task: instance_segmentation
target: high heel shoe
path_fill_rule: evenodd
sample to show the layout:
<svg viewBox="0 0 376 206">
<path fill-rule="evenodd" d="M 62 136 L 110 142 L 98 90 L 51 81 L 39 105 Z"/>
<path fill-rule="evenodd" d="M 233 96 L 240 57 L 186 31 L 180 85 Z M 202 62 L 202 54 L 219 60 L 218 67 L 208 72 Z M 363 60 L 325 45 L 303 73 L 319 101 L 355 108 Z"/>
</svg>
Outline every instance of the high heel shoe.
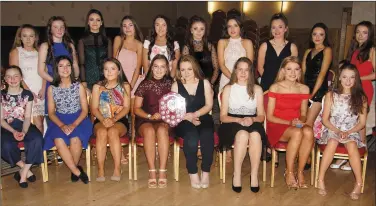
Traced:
<svg viewBox="0 0 376 206">
<path fill-rule="evenodd" d="M 167 178 L 159 178 L 158 181 L 158 188 L 166 188 L 167 186 Z M 167 169 L 159 169 L 159 172 L 167 172 Z"/>
<path fill-rule="evenodd" d="M 300 182 L 298 177 L 298 184 L 299 188 L 304 189 L 308 189 L 308 186 L 304 181 Z M 299 170 L 298 175 L 300 174 L 304 176 L 304 171 L 300 171 Z"/>
<path fill-rule="evenodd" d="M 317 180 L 318 184 L 318 188 L 317 186 L 318 190 L 318 194 L 320 194 L 322 196 L 326 196 L 327 194 L 327 192 L 325 188 L 319 187 L 319 183 L 325 184 L 324 183 L 324 181 L 322 180 Z"/>
<path fill-rule="evenodd" d="M 235 187 L 233 183 L 234 175 L 232 177 L 232 190 L 235 192 L 240 193 L 242 190 L 242 186 L 239 186 Z"/>
<path fill-rule="evenodd" d="M 361 193 L 359 191 L 358 193 L 354 192 L 355 188 L 354 189 L 350 194 L 349 193 L 350 199 L 354 200 L 358 200 L 360 196 Z M 357 188 L 358 187 L 362 187 L 362 183 L 356 183 Z"/>
<path fill-rule="evenodd" d="M 287 179 L 288 179 L 286 174 L 287 170 L 285 170 L 284 175 L 286 183 L 288 187 L 288 189 L 292 189 L 291 188 L 295 190 L 297 190 L 299 187 L 293 172 L 288 172 L 287 174 L 289 175 L 293 175 L 294 177 L 295 182 L 288 182 Z"/>
<path fill-rule="evenodd" d="M 152 178 L 154 179 L 148 179 L 148 188 L 157 188 L 157 182 L 156 178 Z M 156 169 L 150 169 L 149 172 L 156 172 Z"/>
<path fill-rule="evenodd" d="M 256 187 L 254 187 L 250 186 L 250 189 L 251 191 L 255 193 L 259 192 L 260 187 L 259 187 L 259 183 L 258 181 L 258 186 Z M 250 177 L 250 185 L 251 185 L 251 175 Z"/>
</svg>

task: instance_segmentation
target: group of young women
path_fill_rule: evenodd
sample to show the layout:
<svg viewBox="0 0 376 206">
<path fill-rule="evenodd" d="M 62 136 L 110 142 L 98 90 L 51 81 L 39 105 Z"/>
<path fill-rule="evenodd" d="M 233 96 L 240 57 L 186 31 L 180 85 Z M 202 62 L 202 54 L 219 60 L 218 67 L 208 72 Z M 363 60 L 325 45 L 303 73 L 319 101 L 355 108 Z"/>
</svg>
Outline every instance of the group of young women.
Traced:
<svg viewBox="0 0 376 206">
<path fill-rule="evenodd" d="M 108 143 L 114 162 L 113 181 L 120 181 L 122 156 L 120 139 L 129 129 L 127 115 L 131 112 L 136 115 L 135 132 L 144 138 L 144 147 L 149 170 L 148 188 L 163 188 L 167 186 L 167 162 L 171 135 L 185 139 L 183 150 L 186 157 L 186 165 L 193 188 L 208 188 L 214 148 L 214 124 L 211 115 L 213 104 L 213 85 L 217 80 L 220 68 L 222 72 L 220 79 L 221 103 L 220 108 L 219 149 L 224 152 L 234 148 L 234 171 L 231 188 L 236 192 L 241 192 L 241 168 L 247 150 L 251 161 L 250 191 L 259 192 L 258 171 L 264 148 L 273 147 L 279 142 L 287 142 L 285 180 L 289 188 L 308 188 L 303 172 L 307 167 L 307 161 L 315 140 L 312 126 L 322 109 L 322 122 L 326 128 L 317 143 L 327 144 L 319 174 L 319 194 L 326 195 L 324 177 L 338 143 L 345 144 L 349 152 L 350 160 L 356 179 L 356 184 L 350 197 L 358 200 L 362 181 L 358 148 L 365 146 L 365 134 L 363 134 L 368 108 L 374 95 L 371 81 L 375 79 L 375 55 L 373 25 L 365 20 L 355 27 L 355 41 L 351 51 L 351 63 L 345 62 L 340 68 L 332 90 L 328 91 L 328 71 L 331 67 L 332 52 L 328 39 L 328 28 L 322 23 L 315 24 L 310 32 L 309 47 L 305 52 L 302 63 L 297 59 L 298 53 L 296 45 L 287 40 L 288 32 L 288 20 L 283 14 L 274 14 L 270 21 L 271 39 L 260 46 L 257 61 L 257 70 L 253 66 L 254 54 L 252 41 L 244 38 L 242 24 L 237 16 L 228 16 L 223 37 L 218 43 L 217 50 L 208 40 L 208 30 L 206 21 L 197 15 L 191 18 L 187 33 L 186 42 L 181 55 L 178 43 L 172 39 L 171 25 L 167 17 L 159 15 L 154 18 L 150 37 L 142 43 L 143 36 L 135 20 L 130 16 L 124 16 L 120 26 L 120 35 L 115 37 L 113 44 L 106 35 L 103 16 L 99 10 L 91 9 L 87 16 L 84 36 L 78 43 L 78 56 L 73 42 L 68 33 L 64 17 L 50 17 L 47 27 L 47 41 L 38 47 L 38 34 L 32 25 L 23 25 L 18 30 L 13 49 L 10 54 L 10 66 L 6 68 L 5 77 L 7 88 L 2 91 L 2 158 L 13 166 L 18 165 L 22 169 L 13 176 L 23 189 L 36 178 L 30 171 L 30 165 L 42 163 L 42 152 L 55 146 L 64 161 L 71 171 L 71 182 L 82 181 L 87 184 L 89 179 L 79 163 L 82 148 L 88 148 L 89 137 L 96 138 L 98 169 L 96 181 L 101 182 L 106 180 L 104 166 Z M 174 129 L 162 120 L 158 108 L 160 97 L 172 91 L 178 93 L 186 99 L 186 116 Z M 17 144 L 21 141 L 25 142 L 26 161 L 22 162 Z M 200 145 L 202 155 L 201 172 L 199 176 L 197 164 L 198 145 Z M 47 114 L 48 124 L 43 142 L 43 114 Z M 155 169 L 156 144 L 158 142 L 159 168 Z M 298 173 L 294 171 L 294 162 L 298 156 Z M 256 71 L 261 75 L 260 83 L 255 79 Z M 264 103 L 264 95 L 268 95 L 268 104 Z M 267 118 L 266 133 L 263 124 Z M 90 122 L 89 111 L 94 118 Z M 87 93 L 91 96 L 89 103 Z"/>
</svg>

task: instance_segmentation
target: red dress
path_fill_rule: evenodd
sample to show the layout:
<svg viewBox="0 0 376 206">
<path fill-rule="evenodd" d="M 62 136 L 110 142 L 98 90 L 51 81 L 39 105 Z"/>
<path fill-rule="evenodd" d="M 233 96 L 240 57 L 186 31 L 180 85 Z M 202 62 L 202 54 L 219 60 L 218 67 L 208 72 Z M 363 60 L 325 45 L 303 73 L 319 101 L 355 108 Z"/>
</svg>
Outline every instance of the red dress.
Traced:
<svg viewBox="0 0 376 206">
<path fill-rule="evenodd" d="M 283 94 L 279 93 L 269 92 L 268 95 L 269 98 L 274 98 L 276 99 L 274 112 L 274 116 L 286 120 L 290 121 L 295 118 L 300 118 L 300 112 L 302 100 L 309 99 L 310 94 Z M 269 142 L 272 147 L 277 143 L 285 131 L 290 125 L 267 122 L 267 126 L 266 130 Z"/>
<path fill-rule="evenodd" d="M 357 68 L 359 72 L 360 77 L 366 76 L 372 73 L 373 73 L 373 67 L 372 62 L 367 60 L 368 61 L 361 62 L 361 61 L 357 59 L 358 53 L 359 55 L 359 50 L 355 50 L 353 54 L 351 59 L 351 63 L 355 65 Z M 368 105 L 370 105 L 372 101 L 374 90 L 373 91 L 372 81 L 370 80 L 362 80 L 362 86 L 365 93 L 368 99 Z"/>
</svg>

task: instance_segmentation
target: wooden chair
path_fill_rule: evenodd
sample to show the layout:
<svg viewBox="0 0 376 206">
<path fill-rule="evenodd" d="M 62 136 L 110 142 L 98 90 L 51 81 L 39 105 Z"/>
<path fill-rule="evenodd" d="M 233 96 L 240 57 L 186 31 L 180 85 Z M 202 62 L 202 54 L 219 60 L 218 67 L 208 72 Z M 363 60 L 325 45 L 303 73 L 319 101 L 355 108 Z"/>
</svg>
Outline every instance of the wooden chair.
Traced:
<svg viewBox="0 0 376 206">
<path fill-rule="evenodd" d="M 223 172 L 220 172 L 220 179 L 222 179 L 222 183 L 224 184 L 225 183 L 226 171 L 226 151 L 222 151 L 224 152 L 220 153 L 220 160 L 222 160 L 222 164 L 220 164 L 220 170 Z M 266 160 L 264 160 L 262 161 L 263 167 L 263 175 L 262 179 L 264 183 L 266 180 Z M 218 99 L 219 107 L 221 107 L 222 93 L 222 91 L 220 91 L 218 95 Z M 232 149 L 234 149 L 234 147 L 232 144 Z M 266 124 L 264 120 L 264 125 Z M 220 147 L 219 149 L 221 149 Z"/>
<path fill-rule="evenodd" d="M 86 150 L 86 163 L 87 170 L 86 172 L 88 176 L 90 182 L 91 181 L 90 158 L 91 154 L 90 149 L 90 145 L 88 145 L 88 148 Z M 43 182 L 47 182 L 49 179 L 48 169 L 47 164 L 47 150 L 44 150 L 43 153 L 45 169 L 45 179 L 44 177 Z M 48 150 L 57 151 L 57 149 L 54 145 L 54 147 Z M 83 149 L 85 149 L 84 147 Z"/>
<path fill-rule="evenodd" d="M 363 181 L 362 184 L 361 193 L 363 193 L 364 189 L 365 180 L 366 174 L 367 164 L 368 156 L 368 152 L 367 148 L 363 147 L 358 149 L 361 157 L 361 161 L 363 162 L 362 173 L 362 177 Z M 319 171 L 320 165 L 320 160 L 322 156 L 322 152 L 325 150 L 326 145 L 319 145 L 317 146 L 316 157 L 316 162 L 315 181 L 315 186 L 317 189 L 317 184 Z M 334 159 L 343 159 L 348 160 L 349 158 L 347 151 L 347 150 L 343 144 L 339 144 L 337 148 L 336 149 L 334 156 Z"/>
</svg>

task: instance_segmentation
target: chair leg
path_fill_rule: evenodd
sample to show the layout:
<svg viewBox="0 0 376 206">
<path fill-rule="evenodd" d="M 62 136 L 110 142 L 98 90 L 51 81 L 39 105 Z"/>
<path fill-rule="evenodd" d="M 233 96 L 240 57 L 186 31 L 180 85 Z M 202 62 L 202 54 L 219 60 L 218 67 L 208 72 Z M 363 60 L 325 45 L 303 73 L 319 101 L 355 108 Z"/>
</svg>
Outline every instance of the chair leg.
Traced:
<svg viewBox="0 0 376 206">
<path fill-rule="evenodd" d="M 319 148 L 317 148 L 316 156 L 316 160 L 315 164 L 316 162 L 315 173 L 316 173 L 315 176 L 315 182 L 314 184 L 316 189 L 318 187 L 317 183 L 318 181 L 318 177 L 320 166 L 320 160 L 321 152 Z"/>
<path fill-rule="evenodd" d="M 275 169 L 276 153 L 276 151 L 273 147 L 272 150 L 272 159 L 271 170 L 272 168 L 271 177 L 271 185 L 272 189 L 274 187 L 274 183 Z"/>
<path fill-rule="evenodd" d="M 135 142 L 133 145 L 133 153 L 134 157 L 133 155 L 134 160 L 133 165 L 134 163 L 134 173 L 133 171 L 134 175 L 134 180 L 137 180 L 137 146 Z"/>
<path fill-rule="evenodd" d="M 91 156 L 91 148 L 89 144 L 86 150 L 86 159 L 87 175 L 90 182 L 91 180 L 91 158 L 90 160 Z"/>
<path fill-rule="evenodd" d="M 364 187 L 366 174 L 367 163 L 368 157 L 368 153 L 367 151 L 363 158 L 363 162 L 362 177 L 362 182 L 363 180 L 362 184 L 361 193 L 365 192 L 364 191 Z"/>
<path fill-rule="evenodd" d="M 312 148 L 311 155 L 311 185 L 314 185 L 314 178 L 315 172 L 314 167 L 315 169 L 314 164 L 315 154 L 315 150 L 316 149 Z"/>
<path fill-rule="evenodd" d="M 266 182 L 266 160 L 263 160 L 262 165 L 263 163 L 263 182 Z"/>
<path fill-rule="evenodd" d="M 173 146 L 174 155 L 173 153 L 173 160 L 174 176 L 175 181 L 177 178 L 176 172 L 177 168 L 177 159 L 176 157 L 177 153 L 176 148 L 177 144 L 175 140 Z"/>
<path fill-rule="evenodd" d="M 54 157 L 55 161 L 55 165 L 58 166 L 57 152 L 56 150 L 53 150 Z"/>
<path fill-rule="evenodd" d="M 219 164 L 220 176 L 220 180 L 224 179 L 223 178 L 223 153 L 222 153 L 219 151 L 218 150 L 219 155 L 218 153 L 219 157 Z"/>
<path fill-rule="evenodd" d="M 129 159 L 128 164 L 128 165 L 129 169 L 128 167 L 129 173 L 129 180 L 132 180 L 132 147 L 130 142 L 128 145 L 128 161 Z"/>
<path fill-rule="evenodd" d="M 97 155 L 96 157 L 97 153 L 96 155 L 96 149 L 95 145 L 93 145 L 91 150 L 92 156 L 92 165 L 95 166 L 96 166 L 96 165 Z"/>
<path fill-rule="evenodd" d="M 179 176 L 180 160 L 180 145 L 178 144 L 176 148 L 177 155 L 176 156 L 177 163 L 176 164 L 176 181 L 179 181 Z"/>
<path fill-rule="evenodd" d="M 223 151 L 223 157 L 222 162 L 223 160 L 222 169 L 222 183 L 225 184 L 226 170 L 226 152 L 228 151 Z"/>
<path fill-rule="evenodd" d="M 47 152 L 45 149 L 43 152 L 44 164 L 45 171 L 44 169 L 44 175 L 43 182 L 47 182 L 49 177 L 48 171 L 47 156 Z"/>
</svg>

